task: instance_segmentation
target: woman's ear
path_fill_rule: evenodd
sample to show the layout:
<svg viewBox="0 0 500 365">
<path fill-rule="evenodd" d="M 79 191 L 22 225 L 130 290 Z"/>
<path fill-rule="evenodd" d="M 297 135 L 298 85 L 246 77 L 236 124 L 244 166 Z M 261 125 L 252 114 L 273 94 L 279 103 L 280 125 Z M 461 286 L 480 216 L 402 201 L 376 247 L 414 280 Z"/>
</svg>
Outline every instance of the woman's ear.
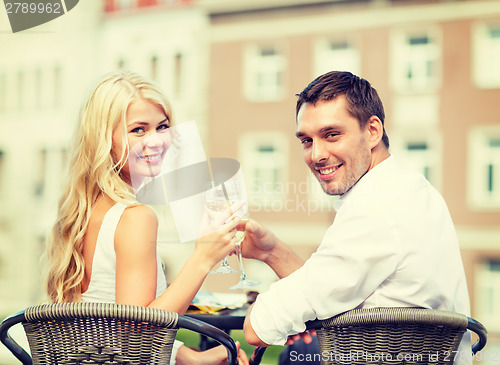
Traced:
<svg viewBox="0 0 500 365">
<path fill-rule="evenodd" d="M 367 122 L 366 127 L 368 134 L 369 145 L 371 149 L 375 147 L 380 143 L 383 136 L 383 132 L 384 130 L 382 122 L 377 116 L 374 115 L 369 118 Z"/>
</svg>

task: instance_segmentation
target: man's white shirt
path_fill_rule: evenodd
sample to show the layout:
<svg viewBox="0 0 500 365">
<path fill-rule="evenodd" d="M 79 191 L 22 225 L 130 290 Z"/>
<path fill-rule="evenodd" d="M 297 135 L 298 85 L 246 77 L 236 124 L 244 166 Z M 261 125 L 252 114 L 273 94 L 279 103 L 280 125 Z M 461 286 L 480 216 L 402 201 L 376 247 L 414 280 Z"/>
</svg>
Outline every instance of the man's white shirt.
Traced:
<svg viewBox="0 0 500 365">
<path fill-rule="evenodd" d="M 289 335 L 305 331 L 305 321 L 316 319 L 324 319 L 355 308 L 392 307 L 420 307 L 447 310 L 470 315 L 470 306 L 464 271 L 455 229 L 447 207 L 442 197 L 422 175 L 402 169 L 392 155 L 366 173 L 355 185 L 336 202 L 336 216 L 333 223 L 328 229 L 318 249 L 299 270 L 271 285 L 269 290 L 259 295 L 250 315 L 251 325 L 261 340 L 268 344 L 283 345 Z M 470 335 L 466 334 L 461 344 L 456 363 L 471 364 Z"/>
</svg>

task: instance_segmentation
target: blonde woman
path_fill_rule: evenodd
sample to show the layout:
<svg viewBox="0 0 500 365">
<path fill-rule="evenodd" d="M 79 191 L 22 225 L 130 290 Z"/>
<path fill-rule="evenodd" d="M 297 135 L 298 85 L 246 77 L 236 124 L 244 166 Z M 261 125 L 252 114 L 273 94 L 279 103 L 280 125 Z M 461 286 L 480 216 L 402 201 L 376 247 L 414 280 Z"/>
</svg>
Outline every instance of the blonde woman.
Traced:
<svg viewBox="0 0 500 365">
<path fill-rule="evenodd" d="M 118 71 L 102 77 L 83 108 L 74 143 L 69 180 L 60 201 L 57 220 L 47 241 L 48 272 L 46 287 L 51 302 L 93 301 L 137 305 L 159 308 L 184 314 L 210 269 L 233 249 L 235 241 L 235 228 L 238 222 L 234 220 L 224 223 L 225 218 L 208 226 L 203 238 L 198 240 L 193 252 L 173 282 L 167 287 L 157 252 L 157 218 L 152 209 L 137 202 L 132 189 L 132 180 L 158 175 L 161 162 L 173 140 L 169 129 L 173 123 L 172 109 L 167 99 L 153 83 L 131 72 Z M 176 342 L 171 362 L 179 364 L 227 364 L 227 353 L 222 346 L 202 352 L 192 350 Z M 239 349 L 240 364 L 249 364 L 246 355 Z"/>
</svg>

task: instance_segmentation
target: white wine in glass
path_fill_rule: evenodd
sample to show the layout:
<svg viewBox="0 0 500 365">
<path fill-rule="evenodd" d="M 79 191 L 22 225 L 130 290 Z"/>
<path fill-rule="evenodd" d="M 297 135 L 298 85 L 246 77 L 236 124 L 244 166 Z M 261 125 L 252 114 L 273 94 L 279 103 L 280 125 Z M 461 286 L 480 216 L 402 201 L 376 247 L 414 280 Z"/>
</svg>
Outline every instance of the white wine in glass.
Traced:
<svg viewBox="0 0 500 365">
<path fill-rule="evenodd" d="M 224 185 L 226 196 L 231 202 L 244 202 L 244 206 L 233 214 L 242 220 L 248 220 L 248 204 L 245 192 L 242 185 L 239 181 L 233 180 L 225 183 Z M 240 269 L 240 280 L 236 285 L 230 288 L 234 290 L 249 288 L 261 283 L 257 281 L 252 281 L 247 278 L 244 268 L 241 250 L 241 243 L 245 236 L 246 231 L 244 229 L 236 231 L 236 247 Z"/>
<path fill-rule="evenodd" d="M 205 187 L 205 205 L 209 215 L 213 220 L 218 216 L 224 214 L 231 205 L 231 202 L 226 199 L 226 195 L 222 186 L 221 183 L 215 182 L 208 182 Z M 234 269 L 230 266 L 228 260 L 227 255 L 221 262 L 220 267 L 216 270 L 210 273 L 235 273 L 240 271 Z"/>
</svg>

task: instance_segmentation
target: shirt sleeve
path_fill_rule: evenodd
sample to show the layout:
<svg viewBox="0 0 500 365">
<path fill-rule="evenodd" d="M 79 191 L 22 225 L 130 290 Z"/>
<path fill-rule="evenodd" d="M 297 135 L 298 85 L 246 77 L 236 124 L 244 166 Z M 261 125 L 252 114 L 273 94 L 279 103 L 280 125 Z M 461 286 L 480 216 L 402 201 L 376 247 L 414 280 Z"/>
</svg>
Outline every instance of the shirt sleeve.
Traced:
<svg viewBox="0 0 500 365">
<path fill-rule="evenodd" d="M 326 233 L 318 249 L 299 270 L 271 285 L 269 290 L 259 295 L 250 314 L 250 320 L 252 327 L 260 339 L 269 345 L 283 345 L 289 335 L 305 331 L 305 321 L 316 319 L 324 319 L 357 307 L 377 289 L 396 269 L 399 258 L 399 238 L 392 222 L 379 211 L 366 208 L 349 214 L 338 215 Z"/>
<path fill-rule="evenodd" d="M 170 361 L 170 365 L 175 365 L 176 363 L 176 359 L 177 353 L 180 347 L 183 346 L 183 342 L 176 340 L 175 339 L 173 346 Z"/>
</svg>

